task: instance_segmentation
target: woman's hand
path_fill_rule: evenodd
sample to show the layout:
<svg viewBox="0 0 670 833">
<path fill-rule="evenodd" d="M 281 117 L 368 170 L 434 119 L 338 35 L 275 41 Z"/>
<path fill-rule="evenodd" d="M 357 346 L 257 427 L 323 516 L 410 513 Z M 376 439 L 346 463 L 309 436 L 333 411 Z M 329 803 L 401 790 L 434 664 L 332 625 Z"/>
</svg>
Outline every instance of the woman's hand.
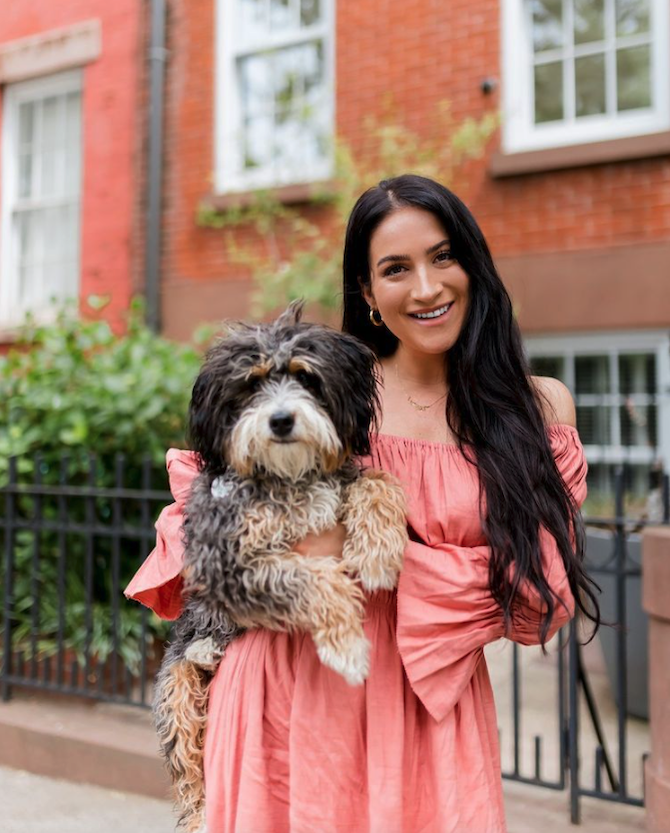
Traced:
<svg viewBox="0 0 670 833">
<path fill-rule="evenodd" d="M 334 527 L 320 534 L 309 534 L 301 541 L 294 545 L 293 550 L 305 556 L 321 557 L 326 556 L 334 556 L 341 559 L 345 538 L 346 540 L 346 529 L 343 524 L 337 523 Z"/>
</svg>

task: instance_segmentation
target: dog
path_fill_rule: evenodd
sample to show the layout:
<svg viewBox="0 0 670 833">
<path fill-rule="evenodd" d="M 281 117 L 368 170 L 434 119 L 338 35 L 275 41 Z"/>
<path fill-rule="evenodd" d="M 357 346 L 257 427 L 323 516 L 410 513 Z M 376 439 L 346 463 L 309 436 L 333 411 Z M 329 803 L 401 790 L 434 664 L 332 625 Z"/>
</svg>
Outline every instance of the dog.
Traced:
<svg viewBox="0 0 670 833">
<path fill-rule="evenodd" d="M 369 432 L 377 424 L 378 402 L 375 355 L 357 339 L 324 326 L 301 321 L 303 303 L 297 301 L 272 324 L 239 325 L 209 351 L 193 389 L 189 413 L 189 436 L 201 464 L 185 512 L 185 605 L 157 678 L 153 713 L 160 743 L 175 789 L 181 825 L 188 831 L 204 829 L 203 743 L 206 721 L 208 684 L 230 641 L 249 628 L 310 632 L 320 660 L 355 686 L 363 683 L 369 672 L 369 644 L 363 632 L 364 591 L 395 588 L 407 540 L 405 499 L 398 482 L 381 471 L 363 470 L 354 458 L 369 455 Z M 342 558 L 302 556 L 292 548 L 307 535 L 327 531 L 340 521 L 347 529 Z"/>
</svg>

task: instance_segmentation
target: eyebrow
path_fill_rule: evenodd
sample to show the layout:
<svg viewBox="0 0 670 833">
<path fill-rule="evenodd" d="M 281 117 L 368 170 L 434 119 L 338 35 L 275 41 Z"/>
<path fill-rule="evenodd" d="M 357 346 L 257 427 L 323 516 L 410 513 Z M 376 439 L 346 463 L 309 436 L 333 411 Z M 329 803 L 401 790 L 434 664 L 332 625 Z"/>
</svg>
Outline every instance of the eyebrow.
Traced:
<svg viewBox="0 0 670 833">
<path fill-rule="evenodd" d="M 402 254 L 394 254 L 382 257 L 376 264 L 378 267 L 385 262 L 396 262 L 409 260 L 411 259 L 410 255 Z M 425 254 L 429 255 L 435 252 L 446 244 L 448 245 L 450 241 L 447 237 L 445 239 L 427 249 Z"/>
</svg>

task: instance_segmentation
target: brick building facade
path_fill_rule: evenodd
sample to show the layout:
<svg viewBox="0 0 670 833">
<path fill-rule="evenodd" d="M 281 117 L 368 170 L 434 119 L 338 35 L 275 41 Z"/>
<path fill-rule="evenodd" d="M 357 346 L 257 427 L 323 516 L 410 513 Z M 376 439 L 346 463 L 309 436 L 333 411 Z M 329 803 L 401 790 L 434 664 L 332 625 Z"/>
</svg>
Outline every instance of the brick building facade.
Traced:
<svg viewBox="0 0 670 833">
<path fill-rule="evenodd" d="M 161 306 L 162 328 L 167 335 L 186 339 L 199 321 L 242 316 L 248 311 L 249 278 L 228 260 L 220 232 L 195 222 L 201 204 L 223 205 L 258 187 L 274 187 L 298 204 L 310 182 L 328 180 L 329 162 L 324 136 L 338 134 L 356 151 L 366 140 L 366 116 L 380 114 L 390 93 L 397 122 L 422 135 L 431 133 L 438 104 L 448 99 L 455 123 L 500 109 L 503 123 L 480 160 L 467 162 L 456 187 L 481 224 L 511 294 L 537 371 L 562 377 L 576 395 L 580 432 L 587 448 L 592 482 L 605 488 L 615 467 L 624 462 L 637 488 L 644 492 L 651 467 L 670 464 L 670 67 L 670 12 L 666 0 L 409 0 L 403 3 L 379 0 L 167 0 L 168 61 L 166 95 Z M 102 49 L 82 64 L 84 129 L 80 294 L 110 291 L 119 310 L 141 280 L 141 205 L 146 89 L 141 49 L 146 49 L 145 3 L 121 0 L 112 6 L 89 0 L 57 4 L 28 0 L 0 13 L 0 51 L 23 37 L 93 19 L 102 30 Z M 304 208 L 321 218 L 327 225 L 327 209 Z M 4 72 L 3 98 L 15 80 Z M 6 281 L 6 266 L 0 266 L 0 288 Z"/>
</svg>

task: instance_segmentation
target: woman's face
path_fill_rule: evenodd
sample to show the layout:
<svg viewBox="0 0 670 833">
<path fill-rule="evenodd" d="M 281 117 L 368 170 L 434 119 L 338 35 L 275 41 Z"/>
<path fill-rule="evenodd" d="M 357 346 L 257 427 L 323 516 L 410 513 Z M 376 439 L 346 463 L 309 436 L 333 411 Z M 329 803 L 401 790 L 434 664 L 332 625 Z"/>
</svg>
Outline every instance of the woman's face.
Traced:
<svg viewBox="0 0 670 833">
<path fill-rule="evenodd" d="M 370 268 L 370 284 L 363 288 L 364 299 L 380 313 L 385 325 L 400 341 L 404 347 L 415 352 L 431 354 L 444 353 L 454 345 L 463 327 L 469 305 L 469 278 L 457 262 L 451 258 L 448 234 L 438 219 L 431 212 L 414 207 L 403 207 L 392 212 L 380 224 L 371 237 L 369 254 Z"/>
</svg>

